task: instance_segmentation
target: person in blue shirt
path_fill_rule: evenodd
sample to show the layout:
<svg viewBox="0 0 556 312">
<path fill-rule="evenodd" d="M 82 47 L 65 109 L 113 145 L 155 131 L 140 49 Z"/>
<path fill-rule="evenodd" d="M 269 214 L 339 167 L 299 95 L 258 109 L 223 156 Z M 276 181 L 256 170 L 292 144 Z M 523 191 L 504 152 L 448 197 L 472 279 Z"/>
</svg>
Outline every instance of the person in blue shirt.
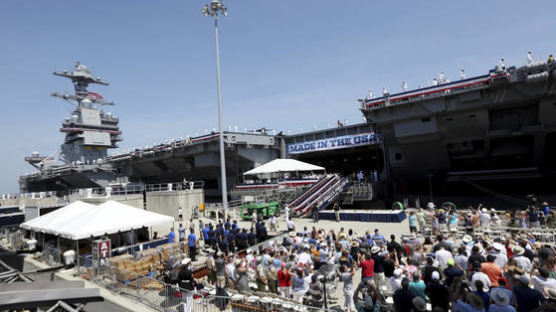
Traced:
<svg viewBox="0 0 556 312">
<path fill-rule="evenodd" d="M 210 235 L 209 237 L 210 228 L 211 224 L 206 224 L 204 228 L 202 230 L 203 238 L 205 242 L 209 242 Z"/>
<path fill-rule="evenodd" d="M 477 290 L 473 292 L 480 297 L 483 302 L 483 307 L 485 311 L 489 311 L 490 301 L 490 297 L 489 293 L 484 291 L 483 282 L 480 280 L 475 280 L 475 286 Z"/>
<path fill-rule="evenodd" d="M 225 236 L 220 236 L 220 244 L 219 242 L 220 251 L 221 251 L 226 254 L 228 254 L 229 250 L 229 245 L 228 241 Z"/>
<path fill-rule="evenodd" d="M 197 238 L 195 234 L 194 233 L 194 229 L 192 228 L 190 228 L 190 233 L 188 237 L 189 256 L 193 262 L 194 260 L 195 262 L 196 252 L 197 242 Z"/>
<path fill-rule="evenodd" d="M 372 237 L 372 239 L 378 246 L 382 246 L 385 242 L 385 237 L 381 234 L 380 234 L 378 229 L 375 229 L 375 233 Z"/>
<path fill-rule="evenodd" d="M 171 227 L 168 237 L 168 243 L 172 243 L 175 242 L 175 234 L 174 229 L 175 228 Z"/>
<path fill-rule="evenodd" d="M 411 212 L 409 217 L 408 219 L 409 221 L 410 233 L 416 233 L 417 231 L 417 218 L 415 214 L 415 212 Z"/>
<path fill-rule="evenodd" d="M 232 229 L 237 232 L 239 228 L 238 225 L 237 220 L 233 220 Z"/>
<path fill-rule="evenodd" d="M 543 213 L 546 217 L 550 212 L 550 206 L 546 201 L 542 203 L 543 211 Z"/>
</svg>

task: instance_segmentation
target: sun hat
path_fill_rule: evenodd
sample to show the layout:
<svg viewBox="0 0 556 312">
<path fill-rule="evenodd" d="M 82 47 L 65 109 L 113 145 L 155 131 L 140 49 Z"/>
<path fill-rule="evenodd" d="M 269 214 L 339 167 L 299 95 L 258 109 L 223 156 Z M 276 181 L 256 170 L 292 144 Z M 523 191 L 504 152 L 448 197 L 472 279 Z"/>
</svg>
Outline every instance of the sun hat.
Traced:
<svg viewBox="0 0 556 312">
<path fill-rule="evenodd" d="M 468 243 L 472 241 L 474 239 L 468 234 L 467 234 L 463 236 L 462 240 L 464 243 Z"/>
<path fill-rule="evenodd" d="M 290 237 L 295 237 L 296 236 L 296 232 L 294 231 L 290 231 L 289 234 Z"/>
<path fill-rule="evenodd" d="M 551 287 L 545 287 L 544 290 L 545 294 L 550 298 L 556 300 L 556 289 Z"/>
<path fill-rule="evenodd" d="M 503 244 L 496 242 L 495 241 L 492 245 L 492 246 L 495 250 L 500 251 L 504 250 L 504 248 L 505 248 Z"/>
<path fill-rule="evenodd" d="M 381 249 L 377 246 L 373 246 L 371 249 L 371 253 L 372 253 L 374 254 L 379 252 L 380 250 Z"/>
<path fill-rule="evenodd" d="M 191 259 L 190 258 L 186 258 L 181 261 L 181 265 L 186 265 L 190 263 L 191 261 Z"/>
<path fill-rule="evenodd" d="M 490 293 L 491 298 L 497 305 L 504 306 L 508 305 L 510 301 L 510 298 L 508 294 L 501 288 L 493 288 Z"/>
<path fill-rule="evenodd" d="M 396 269 L 393 271 L 393 275 L 396 277 L 400 277 L 402 274 L 402 270 L 400 269 Z"/>
<path fill-rule="evenodd" d="M 435 281 L 438 281 L 440 279 L 440 275 L 439 275 L 438 271 L 434 271 L 433 273 L 432 271 L 431 279 Z"/>
<path fill-rule="evenodd" d="M 519 256 L 519 255 L 523 255 L 525 251 L 521 246 L 514 246 L 512 249 L 513 253 Z"/>
</svg>

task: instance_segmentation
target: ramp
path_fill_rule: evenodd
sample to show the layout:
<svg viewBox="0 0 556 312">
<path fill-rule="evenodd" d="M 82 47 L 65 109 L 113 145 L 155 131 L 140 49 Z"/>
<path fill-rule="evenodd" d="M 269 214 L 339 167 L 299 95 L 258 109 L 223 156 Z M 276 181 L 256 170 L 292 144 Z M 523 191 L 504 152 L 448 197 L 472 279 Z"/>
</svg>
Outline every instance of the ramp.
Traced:
<svg viewBox="0 0 556 312">
<path fill-rule="evenodd" d="M 311 187 L 297 197 L 288 204 L 296 216 L 301 217 L 306 216 L 310 211 L 312 206 L 316 205 L 320 211 L 324 209 L 338 198 L 340 194 L 350 186 L 349 178 L 343 178 L 336 174 L 332 174 L 324 177 L 316 184 Z"/>
</svg>

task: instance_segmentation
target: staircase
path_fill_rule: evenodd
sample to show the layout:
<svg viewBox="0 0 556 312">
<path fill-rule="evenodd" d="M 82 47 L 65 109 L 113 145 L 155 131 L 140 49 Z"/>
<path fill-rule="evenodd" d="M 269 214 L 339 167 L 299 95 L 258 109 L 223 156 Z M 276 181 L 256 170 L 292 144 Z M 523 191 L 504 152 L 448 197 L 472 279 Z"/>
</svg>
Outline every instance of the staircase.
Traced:
<svg viewBox="0 0 556 312">
<path fill-rule="evenodd" d="M 332 174 L 324 177 L 317 183 L 295 198 L 288 204 L 294 215 L 302 217 L 310 213 L 311 208 L 314 204 L 320 210 L 324 209 L 338 198 L 340 194 L 350 186 L 349 178 L 343 178 L 336 174 Z"/>
</svg>

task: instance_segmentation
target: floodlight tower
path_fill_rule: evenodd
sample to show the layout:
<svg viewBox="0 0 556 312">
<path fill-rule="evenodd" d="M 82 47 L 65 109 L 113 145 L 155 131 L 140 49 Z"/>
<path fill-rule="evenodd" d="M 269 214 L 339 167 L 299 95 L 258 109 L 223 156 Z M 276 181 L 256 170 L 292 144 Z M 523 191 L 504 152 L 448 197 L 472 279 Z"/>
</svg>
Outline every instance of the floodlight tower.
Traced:
<svg viewBox="0 0 556 312">
<path fill-rule="evenodd" d="M 228 205 L 227 191 L 226 168 L 225 155 L 222 125 L 222 101 L 221 97 L 220 74 L 219 40 L 218 27 L 218 19 L 220 14 L 223 16 L 227 16 L 227 7 L 222 4 L 221 0 L 212 0 L 209 5 L 205 5 L 202 9 L 202 13 L 206 16 L 210 16 L 214 17 L 216 48 L 216 58 L 217 80 L 218 115 L 219 135 L 220 162 L 221 170 L 221 184 L 222 204 L 224 219 L 227 219 Z"/>
</svg>

